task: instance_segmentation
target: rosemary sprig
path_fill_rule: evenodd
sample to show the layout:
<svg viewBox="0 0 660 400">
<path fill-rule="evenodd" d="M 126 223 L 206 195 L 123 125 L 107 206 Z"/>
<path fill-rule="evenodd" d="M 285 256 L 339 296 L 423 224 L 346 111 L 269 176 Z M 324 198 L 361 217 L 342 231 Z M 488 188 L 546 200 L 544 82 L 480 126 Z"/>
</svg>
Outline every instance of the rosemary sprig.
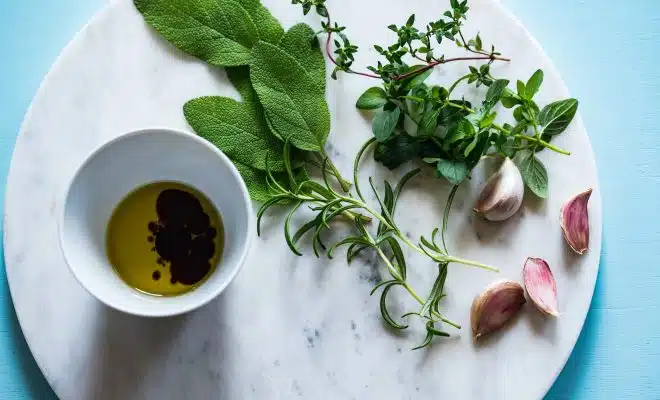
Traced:
<svg viewBox="0 0 660 400">
<path fill-rule="evenodd" d="M 437 329 L 435 324 L 444 323 L 460 329 L 460 325 L 445 317 L 439 310 L 439 303 L 443 296 L 443 289 L 449 263 L 459 263 L 498 272 L 496 268 L 480 263 L 452 256 L 437 244 L 439 229 L 435 229 L 429 240 L 422 236 L 418 245 L 404 235 L 394 219 L 397 204 L 406 184 L 421 170 L 417 169 L 409 172 L 394 186 L 385 180 L 383 196 L 376 190 L 373 179 L 369 178 L 370 186 L 378 202 L 380 211 L 366 203 L 357 177 L 361 158 L 375 140 L 371 139 L 364 144 L 357 155 L 354 164 L 354 188 L 357 196 L 337 192 L 327 179 L 327 158 L 321 166 L 322 183 L 312 180 L 298 180 L 289 162 L 285 162 L 289 183 L 288 188 L 277 181 L 271 172 L 267 170 L 268 182 L 273 197 L 260 208 L 257 214 L 257 227 L 260 234 L 260 223 L 266 211 L 273 206 L 285 202 L 292 205 L 284 221 L 284 235 L 288 246 L 295 255 L 303 255 L 298 246 L 300 239 L 307 234 L 312 234 L 312 246 L 315 256 L 320 257 L 322 249 L 330 259 L 338 248 L 348 246 L 346 257 L 348 264 L 368 248 L 374 251 L 386 267 L 390 278 L 376 285 L 370 293 L 374 294 L 380 290 L 380 311 L 385 322 L 394 329 L 405 329 L 409 326 L 396 321 L 391 315 L 385 300 L 393 287 L 401 287 L 421 306 L 420 310 L 406 313 L 404 317 L 417 316 L 424 320 L 427 332 L 427 338 L 422 345 L 429 345 L 433 336 L 449 336 L 446 332 Z M 402 248 L 402 244 L 431 259 L 439 265 L 436 282 L 426 298 L 420 297 L 407 280 L 407 264 Z M 323 233 L 332 229 L 330 223 L 341 216 L 347 217 L 354 225 L 353 233 L 327 247 L 322 238 Z M 305 204 L 315 212 L 315 216 L 294 231 L 291 226 L 294 215 Z M 370 232 L 366 225 L 370 217 L 379 222 L 375 232 Z"/>
</svg>

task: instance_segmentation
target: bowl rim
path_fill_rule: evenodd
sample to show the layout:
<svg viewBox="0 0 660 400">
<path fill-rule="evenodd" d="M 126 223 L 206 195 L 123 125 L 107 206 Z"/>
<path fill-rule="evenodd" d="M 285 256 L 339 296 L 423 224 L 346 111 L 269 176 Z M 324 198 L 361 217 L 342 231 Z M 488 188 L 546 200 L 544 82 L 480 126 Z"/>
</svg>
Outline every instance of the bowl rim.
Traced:
<svg viewBox="0 0 660 400">
<path fill-rule="evenodd" d="M 238 170 L 227 155 L 207 140 L 187 131 L 157 126 L 158 127 L 143 128 L 126 132 L 104 142 L 89 153 L 87 157 L 79 164 L 65 185 L 61 199 L 62 208 L 58 218 L 58 242 L 60 251 L 69 270 L 86 292 L 106 306 L 124 313 L 141 317 L 171 317 L 181 315 L 195 310 L 202 307 L 218 297 L 234 280 L 245 264 L 252 244 L 254 225 L 254 213 L 250 197 L 245 183 Z M 85 284 L 70 261 L 64 246 L 64 224 L 70 192 L 74 183 L 85 168 L 90 164 L 92 160 L 105 150 L 121 141 L 137 136 L 154 133 L 161 132 L 193 141 L 201 145 L 218 157 L 238 182 L 242 201 L 247 216 L 245 236 L 238 260 L 231 267 L 231 271 L 226 279 L 217 283 L 206 295 L 185 303 L 181 303 L 181 306 L 163 311 L 154 311 L 146 312 L 113 304 L 100 297 Z M 172 298 L 181 298 L 181 296 L 161 297 L 153 296 L 154 299 L 166 300 Z"/>
</svg>

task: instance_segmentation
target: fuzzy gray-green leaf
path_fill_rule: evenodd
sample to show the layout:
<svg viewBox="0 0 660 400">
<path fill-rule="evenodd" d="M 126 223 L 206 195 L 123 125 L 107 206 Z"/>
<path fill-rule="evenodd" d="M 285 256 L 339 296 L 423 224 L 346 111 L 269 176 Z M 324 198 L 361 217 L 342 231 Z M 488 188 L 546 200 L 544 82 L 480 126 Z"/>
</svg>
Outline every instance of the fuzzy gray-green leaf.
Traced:
<svg viewBox="0 0 660 400">
<path fill-rule="evenodd" d="M 284 31 L 278 20 L 271 14 L 269 10 L 262 5 L 260 0 L 239 0 L 241 5 L 250 15 L 256 26 L 260 40 L 262 40 L 273 44 L 277 44 L 283 36 Z"/>
<path fill-rule="evenodd" d="M 236 66 L 249 64 L 250 50 L 259 39 L 259 33 L 249 13 L 237 2 L 233 0 L 134 0 L 135 6 L 149 24 L 169 41 L 182 51 L 199 58 L 211 64 L 219 66 Z"/>
<path fill-rule="evenodd" d="M 285 140 L 289 140 L 292 145 L 302 150 L 313 151 L 321 151 L 324 145 L 330 130 L 330 113 L 323 94 L 313 76 L 309 74 L 295 59 L 279 47 L 263 42 L 259 42 L 253 48 L 250 64 L 250 72 L 253 86 L 258 95 L 267 117 L 274 130 Z"/>
<path fill-rule="evenodd" d="M 222 150 L 230 159 L 260 170 L 265 170 L 267 158 L 269 168 L 274 171 L 280 171 L 284 169 L 282 144 L 275 136 L 270 133 L 259 109 L 255 109 L 253 104 L 237 102 L 233 99 L 215 96 L 198 98 L 188 101 L 184 106 L 184 114 L 188 122 L 198 135 L 208 140 Z"/>
<path fill-rule="evenodd" d="M 286 51 L 289 55 L 296 59 L 305 70 L 312 76 L 319 86 L 322 91 L 325 91 L 326 83 L 326 68 L 325 59 L 318 39 L 314 30 L 306 24 L 300 23 L 290 28 L 282 37 L 279 43 L 279 47 Z"/>
</svg>

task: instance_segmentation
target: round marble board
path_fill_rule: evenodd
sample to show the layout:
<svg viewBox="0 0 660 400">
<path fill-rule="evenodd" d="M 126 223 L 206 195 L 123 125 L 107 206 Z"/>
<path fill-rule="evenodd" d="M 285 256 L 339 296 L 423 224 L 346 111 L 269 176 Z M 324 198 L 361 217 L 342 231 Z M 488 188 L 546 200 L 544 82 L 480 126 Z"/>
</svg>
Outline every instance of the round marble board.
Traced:
<svg viewBox="0 0 660 400">
<path fill-rule="evenodd" d="M 375 398 L 530 399 L 542 397 L 563 367 L 577 339 L 590 304 L 598 268 L 601 243 L 601 204 L 596 168 L 588 137 L 579 117 L 553 143 L 574 153 L 569 157 L 543 150 L 539 155 L 549 169 L 550 199 L 538 201 L 528 194 L 522 210 L 508 222 L 491 224 L 473 216 L 470 207 L 486 177 L 487 162 L 458 193 L 450 223 L 448 246 L 456 255 L 497 265 L 501 274 L 451 264 L 443 310 L 464 328 L 426 350 L 409 351 L 423 339 L 423 327 L 415 325 L 402 334 L 385 329 L 378 311 L 378 298 L 368 294 L 384 267 L 368 257 L 347 266 L 343 257 L 316 259 L 308 248 L 303 258 L 291 254 L 281 232 L 282 215 L 272 214 L 265 220 L 263 236 L 254 242 L 246 267 L 222 297 L 197 312 L 171 319 L 140 319 L 108 309 L 86 293 L 69 272 L 58 247 L 57 218 L 62 208 L 62 193 L 74 170 L 93 149 L 120 134 L 135 129 L 160 126 L 189 130 L 182 113 L 183 102 L 198 96 L 223 94 L 238 98 L 222 71 L 182 54 L 150 30 L 129 0 L 120 0 L 106 7 L 68 46 L 46 78 L 27 115 L 15 148 L 7 188 L 4 243 L 9 286 L 22 329 L 36 360 L 56 393 L 64 399 L 245 399 L 250 398 L 371 399 Z M 520 279 L 522 265 L 527 255 L 548 259 L 557 280 L 561 315 L 558 319 L 545 318 L 528 306 L 508 328 L 479 344 L 472 343 L 469 327 L 469 308 L 473 297 L 495 278 Z M 496 0 L 472 0 L 467 30 L 472 35 L 477 32 L 514 61 L 494 64 L 494 75 L 526 79 L 538 67 L 546 72 L 540 103 L 570 97 L 567 89 L 538 44 Z M 349 27 L 351 37 L 363 48 L 356 66 L 374 64 L 377 54 L 368 47 L 373 43 L 388 43 L 392 34 L 384 27 L 415 12 L 421 22 L 440 15 L 446 4 L 421 0 L 395 1 L 382 8 L 380 0 L 336 1 L 330 3 L 336 19 Z M 328 81 L 328 99 L 333 119 L 328 151 L 344 173 L 350 175 L 353 156 L 370 134 L 369 121 L 353 107 L 358 96 L 375 81 L 345 74 L 339 81 Z M 427 167 L 403 195 L 397 217 L 411 238 L 429 234 L 440 222 L 448 189 Z M 583 257 L 574 256 L 563 242 L 558 221 L 559 210 L 565 199 L 591 186 L 595 191 L 590 204 L 592 237 L 590 251 Z M 426 292 L 434 279 L 435 265 L 417 255 L 408 254 L 411 283 Z M 281 0 L 264 1 L 286 28 L 303 19 L 299 8 Z M 361 179 L 400 176 L 413 166 L 407 165 L 392 173 L 368 160 L 362 168 Z M 445 82 L 466 70 L 467 64 L 454 63 L 436 71 L 430 79 Z M 402 292 L 390 299 L 399 310 L 415 306 Z M 305 21 L 316 27 L 319 21 L 309 16 Z"/>
</svg>

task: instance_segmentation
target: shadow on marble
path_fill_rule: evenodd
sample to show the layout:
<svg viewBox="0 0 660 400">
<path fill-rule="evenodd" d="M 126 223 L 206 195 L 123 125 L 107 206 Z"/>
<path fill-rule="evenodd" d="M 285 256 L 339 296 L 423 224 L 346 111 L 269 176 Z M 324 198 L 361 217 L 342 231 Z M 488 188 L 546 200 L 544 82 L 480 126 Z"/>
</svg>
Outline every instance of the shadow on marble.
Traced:
<svg viewBox="0 0 660 400">
<path fill-rule="evenodd" d="M 605 231 L 603 237 L 599 270 L 595 289 L 590 308 L 580 335 L 570 357 L 559 376 L 545 398 L 547 400 L 571 399 L 575 398 L 580 391 L 581 381 L 587 379 L 585 366 L 589 364 L 584 360 L 589 352 L 595 347 L 595 341 L 601 322 L 601 310 L 593 307 L 594 303 L 601 303 L 604 290 L 604 282 L 607 278 L 606 267 L 607 263 Z"/>
<path fill-rule="evenodd" d="M 226 296 L 222 296 L 201 309 L 181 316 L 165 318 L 142 318 L 118 312 L 99 303 L 99 309 L 96 313 L 96 331 L 87 352 L 87 359 L 80 363 L 87 366 L 86 374 L 87 386 L 85 398 L 104 399 L 122 399 L 145 398 L 160 394 L 153 393 L 154 381 L 159 382 L 176 379 L 183 392 L 194 391 L 194 381 L 198 377 L 190 374 L 205 370 L 199 366 L 208 366 L 209 379 L 218 381 L 216 394 L 221 398 L 223 390 L 228 390 L 227 383 L 230 379 L 224 372 L 230 372 L 223 366 L 223 356 L 228 351 L 224 317 L 226 309 Z M 163 376 L 154 376 L 155 371 Z"/>
</svg>

